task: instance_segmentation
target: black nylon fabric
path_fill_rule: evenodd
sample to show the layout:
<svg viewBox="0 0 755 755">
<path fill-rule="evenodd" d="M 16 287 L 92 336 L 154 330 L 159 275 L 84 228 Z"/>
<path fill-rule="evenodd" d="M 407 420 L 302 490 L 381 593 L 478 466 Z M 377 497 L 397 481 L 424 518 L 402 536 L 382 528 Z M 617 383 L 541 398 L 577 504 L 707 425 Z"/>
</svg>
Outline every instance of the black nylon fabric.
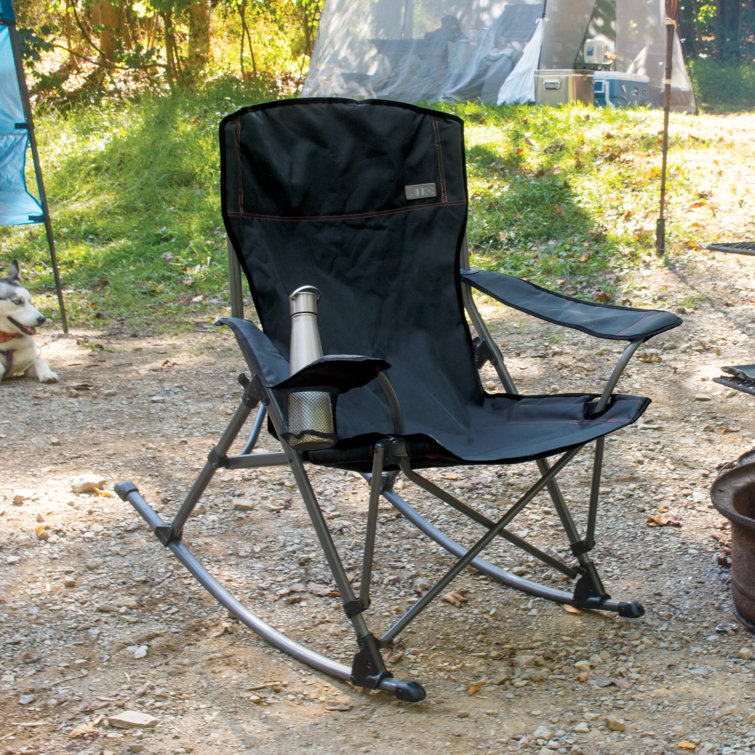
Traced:
<svg viewBox="0 0 755 755">
<path fill-rule="evenodd" d="M 681 319 L 671 313 L 660 310 L 637 309 L 612 305 L 582 301 L 547 290 L 529 282 L 507 275 L 490 271 L 477 270 L 465 271 L 461 273 L 464 281 L 481 291 L 513 307 L 545 320 L 576 329 L 601 338 L 623 340 L 647 339 L 662 332 L 676 327 L 682 323 Z"/>
<path fill-rule="evenodd" d="M 247 276 L 263 330 L 280 353 L 288 358 L 290 330 L 289 296 L 298 286 L 313 285 L 320 289 L 319 322 L 324 354 L 360 354 L 385 360 L 404 415 L 405 435 L 431 450 L 416 465 L 459 462 L 514 461 L 548 455 L 598 437 L 635 421 L 646 407 L 648 399 L 619 396 L 598 419 L 588 416 L 593 394 L 535 397 L 484 394 L 474 362 L 473 349 L 461 302 L 459 258 L 467 217 L 463 124 L 457 117 L 397 102 L 302 99 L 245 108 L 225 118 L 220 126 L 223 215 L 229 235 Z M 339 396 L 336 417 L 339 444 L 321 462 L 339 466 L 338 451 L 344 449 L 343 467 L 360 468 L 359 463 L 346 462 L 363 445 L 366 465 L 371 442 L 394 431 L 391 414 L 380 389 L 373 384 Z M 406 186 L 434 184 L 436 195 L 407 200 Z"/>
</svg>

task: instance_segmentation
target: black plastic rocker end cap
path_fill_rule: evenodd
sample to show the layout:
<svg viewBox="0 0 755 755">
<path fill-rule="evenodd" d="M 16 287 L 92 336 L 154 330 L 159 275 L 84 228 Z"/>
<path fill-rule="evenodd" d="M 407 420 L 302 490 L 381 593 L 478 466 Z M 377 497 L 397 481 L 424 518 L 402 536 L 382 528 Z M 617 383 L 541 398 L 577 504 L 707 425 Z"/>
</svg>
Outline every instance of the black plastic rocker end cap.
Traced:
<svg viewBox="0 0 755 755">
<path fill-rule="evenodd" d="M 397 699 L 408 702 L 420 702 L 426 698 L 426 691 L 418 682 L 409 682 L 397 681 L 395 684 L 395 694 Z"/>
<path fill-rule="evenodd" d="M 129 481 L 118 482 L 114 487 L 114 489 L 117 495 L 124 501 L 128 501 L 128 495 L 134 492 L 138 492 L 138 490 L 134 484 Z"/>
<path fill-rule="evenodd" d="M 631 602 L 622 602 L 619 604 L 618 615 L 622 617 L 631 618 L 641 618 L 645 613 L 645 609 L 639 602 L 635 601 Z"/>
</svg>

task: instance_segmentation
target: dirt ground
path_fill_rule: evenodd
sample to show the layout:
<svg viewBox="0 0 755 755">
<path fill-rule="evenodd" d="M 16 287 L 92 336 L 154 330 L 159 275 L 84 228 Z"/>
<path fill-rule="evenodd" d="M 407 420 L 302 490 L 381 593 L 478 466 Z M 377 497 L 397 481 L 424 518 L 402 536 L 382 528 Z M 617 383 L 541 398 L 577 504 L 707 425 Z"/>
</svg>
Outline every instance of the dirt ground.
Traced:
<svg viewBox="0 0 755 755">
<path fill-rule="evenodd" d="M 755 639 L 732 614 L 727 557 L 728 525 L 710 503 L 709 490 L 720 468 L 755 446 L 755 398 L 714 383 L 722 365 L 754 362 L 755 258 L 697 250 L 682 254 L 672 266 L 647 265 L 633 279 L 634 304 L 669 308 L 684 317 L 684 326 L 650 341 L 635 357 L 619 389 L 654 399 L 642 421 L 608 439 L 596 561 L 613 598 L 642 601 L 646 615 L 636 621 L 592 612 L 575 613 L 497 585 L 481 574 L 467 571 L 441 600 L 415 621 L 386 655 L 395 677 L 423 682 L 429 697 L 415 705 L 328 679 L 269 647 L 220 608 L 156 539 L 132 508 L 111 494 L 114 483 L 130 479 L 165 518 L 174 512 L 239 400 L 236 375 L 244 369 L 231 335 L 208 327 L 182 337 L 151 337 L 115 330 L 40 334 L 44 354 L 62 379 L 48 386 L 24 378 L 1 383 L 0 444 L 0 753 L 423 753 L 676 753 L 755 753 Z M 215 575 L 269 622 L 349 664 L 352 640 L 289 475 L 277 469 L 218 473 L 184 536 Z M 522 391 L 594 389 L 607 377 L 621 346 L 544 326 L 483 299 L 481 303 Z M 451 561 L 386 507 L 381 509 L 372 619 L 377 633 L 448 567 Z M 705 241 L 755 237 L 755 160 L 747 159 L 755 118 L 722 118 L 722 131 L 744 144 L 737 175 L 702 205 L 686 209 Z M 368 488 L 358 475 L 319 471 L 314 479 L 325 513 L 351 573 L 358 574 L 357 548 L 364 525 Z M 492 513 L 526 483 L 519 470 L 438 471 L 431 477 Z M 563 553 L 548 500 L 540 497 L 513 529 Z M 538 569 L 531 559 L 500 549 L 496 563 L 557 586 L 558 577 Z M 588 472 L 586 463 L 564 478 L 564 491 L 579 513 Z M 450 525 L 451 519 L 401 482 L 398 489 L 436 521 Z M 76 493 L 72 488 L 83 474 L 93 475 L 99 491 Z M 462 525 L 458 539 L 469 541 L 474 532 Z"/>
</svg>

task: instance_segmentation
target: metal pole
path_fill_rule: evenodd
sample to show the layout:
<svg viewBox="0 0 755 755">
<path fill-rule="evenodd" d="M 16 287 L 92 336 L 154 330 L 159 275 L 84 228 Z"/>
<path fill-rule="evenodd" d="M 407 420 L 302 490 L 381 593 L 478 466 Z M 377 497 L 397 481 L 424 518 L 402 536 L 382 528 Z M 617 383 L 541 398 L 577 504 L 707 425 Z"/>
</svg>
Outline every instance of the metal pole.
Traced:
<svg viewBox="0 0 755 755">
<path fill-rule="evenodd" d="M 656 232 L 656 253 L 659 257 L 665 254 L 665 202 L 669 121 L 671 84 L 673 64 L 673 45 L 678 13 L 678 0 L 666 0 L 665 4 L 666 16 L 665 20 L 667 37 L 666 44 L 666 57 L 664 91 L 664 118 L 662 148 L 662 164 L 659 217 L 657 221 Z"/>
<path fill-rule="evenodd" d="M 63 332 L 67 333 L 68 329 L 54 239 L 49 210 L 41 169 L 28 90 L 26 84 L 21 55 L 16 29 L 15 18 L 3 18 L 4 23 L 8 26 L 11 44 L 25 119 L 25 126 L 27 130 L 35 171 L 40 204 L 42 208 L 44 225 L 52 263 Z"/>
</svg>

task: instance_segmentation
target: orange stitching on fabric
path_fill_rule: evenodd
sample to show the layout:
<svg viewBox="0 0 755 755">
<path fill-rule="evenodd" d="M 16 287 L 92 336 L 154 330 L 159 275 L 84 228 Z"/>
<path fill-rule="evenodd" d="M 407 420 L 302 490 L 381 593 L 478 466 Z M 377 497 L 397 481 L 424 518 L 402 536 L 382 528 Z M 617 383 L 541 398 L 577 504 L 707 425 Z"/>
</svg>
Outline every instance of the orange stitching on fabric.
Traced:
<svg viewBox="0 0 755 755">
<path fill-rule="evenodd" d="M 647 315 L 642 318 L 632 325 L 620 331 L 617 335 L 621 335 L 638 327 L 642 323 L 648 320 L 658 317 L 658 314 L 654 313 L 654 314 Z"/>
<path fill-rule="evenodd" d="M 360 219 L 374 217 L 379 217 L 451 206 L 459 206 L 466 205 L 466 200 L 456 200 L 445 204 L 437 203 L 430 203 L 423 205 L 381 211 L 334 215 L 293 217 L 271 215 L 247 212 L 229 213 L 231 217 L 241 217 L 280 222 L 306 222 Z"/>
</svg>

